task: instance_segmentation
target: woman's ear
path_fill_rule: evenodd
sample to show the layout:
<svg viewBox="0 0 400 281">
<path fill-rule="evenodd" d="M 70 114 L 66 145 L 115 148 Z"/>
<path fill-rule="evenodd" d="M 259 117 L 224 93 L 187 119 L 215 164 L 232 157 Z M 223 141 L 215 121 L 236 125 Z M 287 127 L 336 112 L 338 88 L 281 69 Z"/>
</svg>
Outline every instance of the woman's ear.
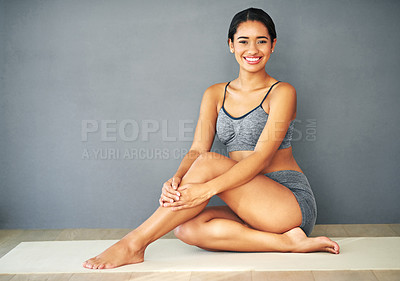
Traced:
<svg viewBox="0 0 400 281">
<path fill-rule="evenodd" d="M 234 53 L 234 48 L 233 43 L 230 38 L 228 40 L 229 44 L 229 48 L 231 53 Z"/>
<path fill-rule="evenodd" d="M 276 45 L 277 39 L 275 38 L 272 43 L 271 45 L 271 49 L 273 53 Z"/>
</svg>

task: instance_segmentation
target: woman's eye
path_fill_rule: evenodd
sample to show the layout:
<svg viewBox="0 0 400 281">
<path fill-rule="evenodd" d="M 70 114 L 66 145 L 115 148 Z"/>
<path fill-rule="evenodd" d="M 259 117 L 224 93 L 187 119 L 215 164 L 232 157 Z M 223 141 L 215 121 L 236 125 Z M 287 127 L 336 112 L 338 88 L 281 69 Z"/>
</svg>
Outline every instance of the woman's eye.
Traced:
<svg viewBox="0 0 400 281">
<path fill-rule="evenodd" d="M 259 44 L 264 44 L 268 42 L 264 40 L 263 40 L 262 41 L 258 41 Z"/>
<path fill-rule="evenodd" d="M 244 44 L 248 42 L 245 41 L 239 41 L 239 43 Z"/>
</svg>

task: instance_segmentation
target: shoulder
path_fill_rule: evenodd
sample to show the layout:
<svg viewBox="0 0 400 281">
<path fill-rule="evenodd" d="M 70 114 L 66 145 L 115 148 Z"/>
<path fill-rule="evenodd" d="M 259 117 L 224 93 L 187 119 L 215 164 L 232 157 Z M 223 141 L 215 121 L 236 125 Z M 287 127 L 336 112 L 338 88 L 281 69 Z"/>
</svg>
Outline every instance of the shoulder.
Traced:
<svg viewBox="0 0 400 281">
<path fill-rule="evenodd" d="M 281 80 L 275 87 L 275 91 L 273 92 L 285 93 L 292 94 L 296 94 L 296 92 L 295 88 L 291 84 L 287 82 L 282 82 Z"/>
<path fill-rule="evenodd" d="M 208 99 L 210 99 L 216 102 L 223 99 L 225 88 L 228 82 L 224 82 L 220 83 L 217 83 L 210 86 L 206 89 L 203 95 L 203 98 Z"/>
<path fill-rule="evenodd" d="M 290 84 L 286 82 L 279 82 L 271 92 L 270 94 L 271 96 L 269 102 L 269 107 L 272 108 L 285 108 L 287 109 L 292 108 L 293 111 L 296 111 L 297 97 L 296 91 L 294 87 Z"/>
<path fill-rule="evenodd" d="M 284 82 L 280 82 L 275 85 L 270 94 L 271 97 L 270 98 L 271 101 L 276 100 L 296 100 L 296 91 L 294 87 L 290 83 Z"/>
<path fill-rule="evenodd" d="M 221 83 L 217 83 L 210 86 L 206 89 L 205 93 L 208 93 L 209 95 L 213 94 L 216 95 L 222 91 L 222 95 L 228 82 L 223 82 Z"/>
</svg>

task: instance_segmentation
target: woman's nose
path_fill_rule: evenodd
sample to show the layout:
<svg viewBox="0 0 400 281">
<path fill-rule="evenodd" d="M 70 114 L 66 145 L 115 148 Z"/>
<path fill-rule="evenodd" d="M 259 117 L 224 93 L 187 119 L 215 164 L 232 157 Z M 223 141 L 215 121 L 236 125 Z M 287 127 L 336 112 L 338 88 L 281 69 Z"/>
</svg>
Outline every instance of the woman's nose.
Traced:
<svg viewBox="0 0 400 281">
<path fill-rule="evenodd" d="M 258 51 L 257 45 L 254 43 L 250 43 L 249 46 L 248 51 L 247 49 L 248 54 L 256 54 Z"/>
</svg>

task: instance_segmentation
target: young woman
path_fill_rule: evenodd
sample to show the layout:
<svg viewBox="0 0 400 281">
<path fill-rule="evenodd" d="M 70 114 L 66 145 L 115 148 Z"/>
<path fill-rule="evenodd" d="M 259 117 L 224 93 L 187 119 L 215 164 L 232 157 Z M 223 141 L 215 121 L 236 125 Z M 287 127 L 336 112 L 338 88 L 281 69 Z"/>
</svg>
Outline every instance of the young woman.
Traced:
<svg viewBox="0 0 400 281">
<path fill-rule="evenodd" d="M 240 69 L 238 78 L 227 83 L 221 83 L 210 86 L 204 93 L 192 146 L 183 159 L 175 175 L 163 185 L 159 208 L 144 223 L 99 255 L 84 262 L 83 266 L 90 269 L 114 268 L 123 265 L 143 262 L 145 249 L 148 245 L 173 229 L 176 237 L 187 243 L 211 251 L 309 252 L 324 251 L 335 254 L 339 254 L 339 245 L 326 237 L 308 237 L 314 226 L 317 214 L 315 199 L 307 178 L 293 157 L 291 143 L 294 121 L 296 117 L 296 90 L 288 83 L 279 81 L 272 77 L 265 71 L 265 67 L 276 46 L 276 33 L 274 24 L 270 16 L 261 9 L 249 8 L 235 15 L 229 28 L 228 41 L 230 52 L 234 54 Z M 229 158 L 210 151 L 216 131 L 220 140 L 227 146 Z M 219 196 L 228 206 L 205 207 L 213 195 Z"/>
</svg>

